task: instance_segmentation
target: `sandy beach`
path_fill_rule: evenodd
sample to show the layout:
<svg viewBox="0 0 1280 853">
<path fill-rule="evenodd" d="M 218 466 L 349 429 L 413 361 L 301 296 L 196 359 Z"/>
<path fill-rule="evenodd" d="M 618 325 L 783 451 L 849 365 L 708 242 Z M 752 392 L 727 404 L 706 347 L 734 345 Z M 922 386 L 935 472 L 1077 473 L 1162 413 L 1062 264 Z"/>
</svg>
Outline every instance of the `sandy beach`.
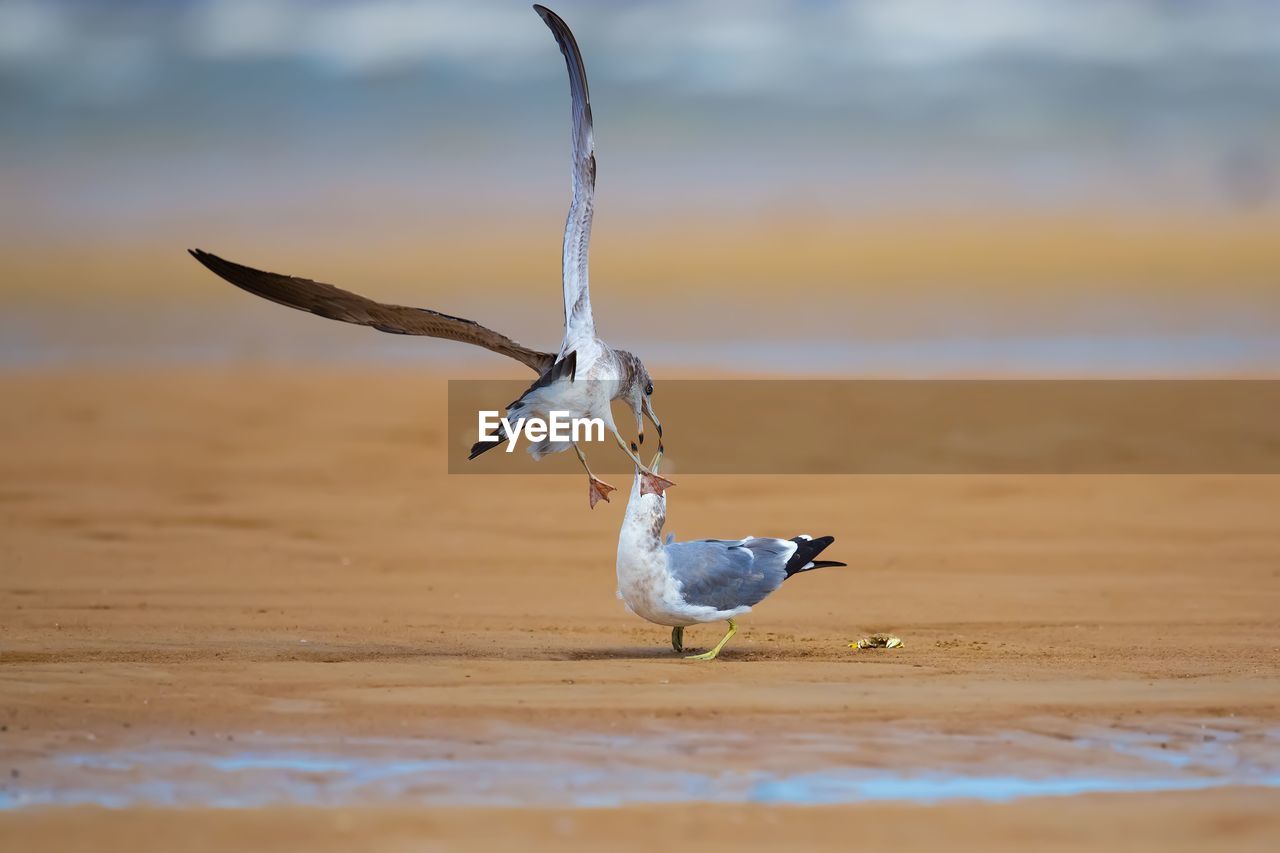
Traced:
<svg viewBox="0 0 1280 853">
<path fill-rule="evenodd" d="M 947 2 L 569 3 L 548 10 L 497 0 L 0 2 L 0 734 L 0 851 L 730 851 L 1280 850 L 1280 105 L 1280 4 L 978 2 L 957 17 Z M 534 381 L 526 368 L 481 347 L 317 319 L 311 312 L 391 331 L 387 313 L 321 287 L 292 311 L 201 253 L 401 306 L 405 330 L 493 341 L 470 321 L 539 353 L 579 352 L 577 382 L 590 378 L 579 322 L 590 313 L 601 341 L 642 358 L 657 387 L 645 457 L 666 441 L 661 473 L 673 480 L 665 530 L 683 540 L 833 535 L 819 571 L 797 573 L 745 617 L 717 660 L 686 661 L 666 628 L 631 615 L 617 596 L 617 541 L 634 467 L 611 438 L 587 451 L 595 472 L 619 490 L 593 511 L 575 456 L 469 455 L 480 410 L 495 412 Z M 687 628 L 685 653 L 715 648 L 725 624 Z M 613 410 L 625 442 L 637 427 L 619 399 Z M 860 649 L 857 641 L 883 632 L 902 645 Z"/>
<path fill-rule="evenodd" d="M 627 614 L 613 592 L 619 502 L 587 511 L 583 483 L 574 475 L 449 476 L 444 445 L 446 377 L 414 369 L 228 368 L 12 370 L 0 377 L 0 560 L 0 688 L 5 797 L 19 798 L 66 749 L 100 751 L 184 741 L 212 750 L 235 738 L 426 738 L 499 750 L 512 730 L 549 741 L 581 734 L 745 738 L 711 762 L 730 769 L 772 762 L 788 767 L 831 764 L 773 750 L 783 734 L 849 744 L 883 768 L 962 767 L 984 757 L 952 752 L 945 735 L 1006 738 L 999 760 L 1032 766 L 1044 756 L 1021 737 L 1070 738 L 1081 732 L 1170 732 L 1168 745 L 1181 750 L 1200 726 L 1264 746 L 1280 719 L 1280 529 L 1275 520 L 1277 477 L 687 476 L 671 494 L 671 528 L 681 536 L 835 534 L 831 555 L 850 564 L 793 580 L 751 614 L 717 663 L 684 662 L 671 652 L 666 631 Z M 845 806 L 623 805 L 601 808 L 463 808 L 397 801 L 330 808 L 11 808 L 0 812 L 0 840 L 53 849 L 136 849 L 141 840 L 179 850 L 238 847 L 399 849 L 420 844 L 597 848 L 606 840 L 641 847 L 694 840 L 713 849 L 890 843 L 897 849 L 1020 849 L 1031 839 L 1061 846 L 1123 838 L 1135 849 L 1271 848 L 1280 837 L 1280 792 L 1231 786 L 1205 790 L 1019 799 L 1011 803 L 865 803 Z M 904 649 L 853 653 L 848 642 L 882 629 L 902 636 Z M 877 742 L 917 731 L 934 739 L 875 753 Z M 688 642 L 703 649 L 719 638 L 720 626 L 691 629 Z M 668 764 L 693 761 L 674 747 Z"/>
</svg>

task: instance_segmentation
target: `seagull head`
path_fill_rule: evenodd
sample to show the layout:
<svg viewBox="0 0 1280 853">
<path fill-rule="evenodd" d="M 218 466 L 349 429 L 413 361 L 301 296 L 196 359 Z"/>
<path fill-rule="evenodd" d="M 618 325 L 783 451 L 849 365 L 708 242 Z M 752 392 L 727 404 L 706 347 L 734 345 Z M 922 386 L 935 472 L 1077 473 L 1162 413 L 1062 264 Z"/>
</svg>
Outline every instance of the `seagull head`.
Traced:
<svg viewBox="0 0 1280 853">
<path fill-rule="evenodd" d="M 651 401 L 654 387 L 651 377 L 640 359 L 630 352 L 619 350 L 617 354 L 623 366 L 623 374 L 626 378 L 622 395 L 636 418 L 638 440 L 640 444 L 644 443 L 645 436 L 644 419 L 647 418 L 652 424 L 661 440 L 663 432 L 661 423 L 654 412 Z"/>
<path fill-rule="evenodd" d="M 641 478 L 644 470 L 635 465 L 633 482 L 624 518 L 634 523 L 643 523 L 651 526 L 658 536 L 666 520 L 667 502 L 667 495 L 653 493 L 641 494 Z M 648 470 L 657 474 L 665 451 L 661 445 L 648 465 Z"/>
</svg>

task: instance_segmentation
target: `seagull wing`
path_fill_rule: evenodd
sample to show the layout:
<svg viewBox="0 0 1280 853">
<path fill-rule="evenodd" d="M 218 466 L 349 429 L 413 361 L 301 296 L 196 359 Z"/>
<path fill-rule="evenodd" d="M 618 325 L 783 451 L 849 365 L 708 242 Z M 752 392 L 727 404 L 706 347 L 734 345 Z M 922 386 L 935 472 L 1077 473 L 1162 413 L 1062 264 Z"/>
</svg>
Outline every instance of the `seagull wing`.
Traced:
<svg viewBox="0 0 1280 853">
<path fill-rule="evenodd" d="M 381 303 L 331 285 L 306 279 L 263 271 L 238 264 L 197 249 L 189 251 L 193 257 L 217 275 L 240 288 L 270 301 L 338 321 L 368 326 L 387 333 L 433 337 L 473 344 L 519 361 L 540 374 L 546 372 L 555 362 L 554 354 L 535 351 L 473 321 L 426 309 Z"/>
<path fill-rule="evenodd" d="M 705 606 L 724 611 L 757 604 L 779 587 L 786 578 L 786 556 L 795 551 L 795 546 L 786 541 L 753 539 L 743 540 L 706 540 L 667 544 L 668 568 L 673 578 L 678 582 L 683 599 L 693 606 Z"/>
<path fill-rule="evenodd" d="M 572 99 L 572 199 L 567 219 L 563 247 L 563 279 L 565 322 L 565 350 L 583 337 L 594 337 L 595 330 L 589 292 L 588 271 L 588 253 L 593 212 L 596 169 L 591 110 L 585 66 L 574 36 L 563 20 L 552 11 L 540 5 L 533 8 L 551 30 L 566 60 Z"/>
</svg>

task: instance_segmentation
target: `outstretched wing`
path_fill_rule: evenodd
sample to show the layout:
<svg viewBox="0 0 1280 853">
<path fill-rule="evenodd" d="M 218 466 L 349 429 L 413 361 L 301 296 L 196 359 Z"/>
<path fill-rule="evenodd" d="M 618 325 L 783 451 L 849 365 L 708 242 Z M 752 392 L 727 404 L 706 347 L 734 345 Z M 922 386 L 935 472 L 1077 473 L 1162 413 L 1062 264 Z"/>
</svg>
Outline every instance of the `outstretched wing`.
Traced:
<svg viewBox="0 0 1280 853">
<path fill-rule="evenodd" d="M 554 354 L 535 351 L 473 321 L 426 309 L 380 303 L 331 285 L 302 278 L 262 271 L 225 260 L 215 255 L 197 249 L 189 251 L 193 257 L 217 275 L 240 288 L 270 301 L 338 321 L 368 326 L 387 333 L 433 337 L 473 344 L 517 360 L 540 374 L 548 370 L 556 360 Z"/>
<path fill-rule="evenodd" d="M 593 211 L 596 170 L 591 110 L 585 66 L 574 36 L 563 20 L 552 11 L 540 5 L 534 5 L 534 9 L 551 30 L 566 60 L 572 99 L 572 200 L 567 219 L 563 247 L 563 277 L 565 324 L 565 349 L 569 348 L 570 343 L 595 334 L 594 322 L 590 303 L 588 273 L 588 254 Z"/>
</svg>

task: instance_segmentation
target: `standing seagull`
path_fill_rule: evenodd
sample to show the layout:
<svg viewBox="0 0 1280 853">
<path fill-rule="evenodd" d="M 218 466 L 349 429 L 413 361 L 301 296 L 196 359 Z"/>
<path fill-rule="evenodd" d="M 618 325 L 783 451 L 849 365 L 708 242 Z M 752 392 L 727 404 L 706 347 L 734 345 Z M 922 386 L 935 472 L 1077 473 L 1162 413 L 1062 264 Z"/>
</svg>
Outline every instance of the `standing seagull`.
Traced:
<svg viewBox="0 0 1280 853">
<path fill-rule="evenodd" d="M 814 539 L 804 534 L 789 540 L 749 537 L 738 540 L 707 540 L 676 542 L 670 533 L 664 545 L 660 536 L 666 520 L 666 495 L 643 493 L 638 469 L 620 532 L 617 559 L 618 595 L 632 613 L 657 624 L 673 627 L 671 640 L 674 650 L 682 652 L 684 627 L 694 624 L 727 620 L 730 629 L 711 651 L 688 657 L 697 660 L 713 660 L 738 629 L 734 618 L 748 612 L 793 575 L 818 568 L 847 565 L 841 562 L 814 560 L 835 540 L 831 535 Z M 648 470 L 657 471 L 662 453 L 660 449 Z"/>
<path fill-rule="evenodd" d="M 600 418 L 623 450 L 640 469 L 640 486 L 645 494 L 660 494 L 673 483 L 648 470 L 618 432 L 610 407 L 611 400 L 623 399 L 635 416 L 640 444 L 644 441 L 644 418 L 648 418 L 661 438 L 663 428 L 652 408 L 653 383 L 643 363 L 632 353 L 611 347 L 596 336 L 588 285 L 588 257 L 596 167 L 591 112 L 585 68 L 578 45 L 565 22 L 544 6 L 533 7 L 551 30 L 567 62 L 572 100 L 572 199 L 566 225 L 563 248 L 564 338 L 558 354 L 532 350 L 476 322 L 427 309 L 381 303 L 322 282 L 253 269 L 196 249 L 189 252 L 208 269 L 238 287 L 273 302 L 335 320 L 369 326 L 383 332 L 434 337 L 474 344 L 514 359 L 536 371 L 540 377 L 508 409 L 508 420 L 514 424 L 519 417 L 548 417 L 551 411 L 565 412 L 569 418 Z M 543 440 L 529 444 L 529 453 L 536 458 L 573 448 L 588 475 L 590 507 L 617 489 L 594 476 L 578 443 Z M 500 445 L 509 436 L 491 435 L 474 444 L 469 459 Z"/>
</svg>

